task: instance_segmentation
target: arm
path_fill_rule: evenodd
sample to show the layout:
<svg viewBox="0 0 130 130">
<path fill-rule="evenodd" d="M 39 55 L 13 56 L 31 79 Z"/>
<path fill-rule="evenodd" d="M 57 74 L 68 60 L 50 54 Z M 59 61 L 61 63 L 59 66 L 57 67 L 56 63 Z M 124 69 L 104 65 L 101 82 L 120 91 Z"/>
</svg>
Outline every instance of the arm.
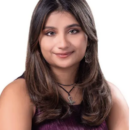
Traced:
<svg viewBox="0 0 130 130">
<path fill-rule="evenodd" d="M 107 122 L 109 130 L 129 130 L 129 109 L 127 104 L 123 96 L 117 87 L 115 87 L 112 83 L 108 83 L 110 87 L 111 90 L 113 103 L 112 108 L 107 119 Z"/>
<path fill-rule="evenodd" d="M 30 101 L 30 99 L 27 92 L 26 87 L 25 80 L 23 79 L 18 79 L 7 86 L 3 91 L 0 98 L 0 130 L 31 130 L 32 119 L 33 115 L 33 106 Z"/>
</svg>

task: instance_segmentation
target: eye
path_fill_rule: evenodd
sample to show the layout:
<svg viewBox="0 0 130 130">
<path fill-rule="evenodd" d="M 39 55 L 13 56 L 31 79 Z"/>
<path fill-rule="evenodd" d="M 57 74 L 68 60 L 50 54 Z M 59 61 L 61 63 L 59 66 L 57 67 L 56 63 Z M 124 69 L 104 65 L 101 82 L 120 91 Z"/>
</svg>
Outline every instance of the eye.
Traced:
<svg viewBox="0 0 130 130">
<path fill-rule="evenodd" d="M 76 29 L 72 29 L 74 30 L 71 30 L 68 32 L 72 34 L 76 34 L 80 31 Z"/>
<path fill-rule="evenodd" d="M 48 32 L 46 33 L 45 34 L 45 35 L 50 36 L 54 35 L 56 33 L 52 32 Z"/>
</svg>

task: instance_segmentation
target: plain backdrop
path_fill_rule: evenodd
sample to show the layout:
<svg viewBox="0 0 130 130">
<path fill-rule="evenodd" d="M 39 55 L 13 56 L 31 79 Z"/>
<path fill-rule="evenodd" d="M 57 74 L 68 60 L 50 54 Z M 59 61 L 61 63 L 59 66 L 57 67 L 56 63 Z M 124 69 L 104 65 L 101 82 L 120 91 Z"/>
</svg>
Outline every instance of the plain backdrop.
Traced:
<svg viewBox="0 0 130 130">
<path fill-rule="evenodd" d="M 87 0 L 90 6 L 94 16 L 98 35 L 99 43 L 98 47 L 99 55 L 99 61 L 103 72 L 106 79 L 116 85 L 124 96 L 128 104 L 130 104 L 130 76 L 130 0 Z M 36 4 L 39 0 L 0 0 L 0 94 L 4 88 L 8 84 L 14 80 L 24 72 L 25 68 L 26 51 L 28 38 L 29 27 L 32 13 Z"/>
</svg>

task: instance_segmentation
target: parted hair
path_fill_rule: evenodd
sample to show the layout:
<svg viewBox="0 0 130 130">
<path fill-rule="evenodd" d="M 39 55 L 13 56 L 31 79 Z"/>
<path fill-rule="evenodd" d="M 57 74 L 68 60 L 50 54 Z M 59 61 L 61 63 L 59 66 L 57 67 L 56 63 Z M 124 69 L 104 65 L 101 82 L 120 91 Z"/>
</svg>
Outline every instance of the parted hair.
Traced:
<svg viewBox="0 0 130 130">
<path fill-rule="evenodd" d="M 83 91 L 82 111 L 81 116 L 81 123 L 90 125 L 91 126 L 96 126 L 101 124 L 107 117 L 110 111 L 112 104 L 111 92 L 106 80 L 105 79 L 101 70 L 98 59 L 98 42 L 96 29 L 93 16 L 91 10 L 89 6 L 85 0 L 39 0 L 33 12 L 30 27 L 28 42 L 26 62 L 26 68 L 24 74 L 26 82 L 29 95 L 31 100 L 34 104 L 39 112 L 40 113 L 35 116 L 34 121 L 36 123 L 40 123 L 46 120 L 57 119 L 61 119 L 66 117 L 69 113 L 70 106 L 63 98 L 61 94 L 59 93 L 55 76 L 51 70 L 49 65 L 44 58 L 41 52 L 38 39 L 40 34 L 43 29 L 50 14 L 54 11 L 65 11 L 71 13 L 75 18 L 81 27 L 84 32 L 88 37 L 88 42 L 89 46 L 87 47 L 86 52 L 88 54 L 90 62 L 86 63 L 85 60 L 85 56 L 81 61 L 77 73 L 75 80 L 75 82 Z"/>
</svg>

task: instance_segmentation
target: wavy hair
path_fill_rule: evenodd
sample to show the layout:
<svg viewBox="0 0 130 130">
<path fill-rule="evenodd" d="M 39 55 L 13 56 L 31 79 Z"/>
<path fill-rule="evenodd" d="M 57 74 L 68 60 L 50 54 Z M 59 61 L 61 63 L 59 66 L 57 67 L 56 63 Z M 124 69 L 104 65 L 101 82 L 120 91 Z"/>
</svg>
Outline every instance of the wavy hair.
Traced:
<svg viewBox="0 0 130 130">
<path fill-rule="evenodd" d="M 54 74 L 52 73 L 48 63 L 45 60 L 41 52 L 38 39 L 40 34 L 46 23 L 46 21 L 50 14 L 54 11 L 65 11 L 70 13 L 73 15 L 80 25 L 85 34 L 88 36 L 88 42 L 89 46 L 87 47 L 86 52 L 88 54 L 90 61 L 89 63 L 85 63 L 85 57 L 81 60 L 80 64 L 75 81 L 78 85 L 83 91 L 83 104 L 81 118 L 82 123 L 92 126 L 100 125 L 107 117 L 110 111 L 112 103 L 111 92 L 109 87 L 104 77 L 99 64 L 98 59 L 98 52 L 97 48 L 98 48 L 97 44 L 98 42 L 96 30 L 93 16 L 89 6 L 85 0 L 39 0 L 34 10 L 31 21 L 29 35 L 27 52 L 26 63 L 25 78 L 27 86 L 28 91 L 32 102 L 33 102 L 37 109 L 40 113 L 35 116 L 34 123 L 40 123 L 46 120 L 51 119 L 59 119 L 64 118 L 68 115 L 70 107 L 68 103 L 63 99 L 58 90 L 56 80 Z"/>
</svg>

